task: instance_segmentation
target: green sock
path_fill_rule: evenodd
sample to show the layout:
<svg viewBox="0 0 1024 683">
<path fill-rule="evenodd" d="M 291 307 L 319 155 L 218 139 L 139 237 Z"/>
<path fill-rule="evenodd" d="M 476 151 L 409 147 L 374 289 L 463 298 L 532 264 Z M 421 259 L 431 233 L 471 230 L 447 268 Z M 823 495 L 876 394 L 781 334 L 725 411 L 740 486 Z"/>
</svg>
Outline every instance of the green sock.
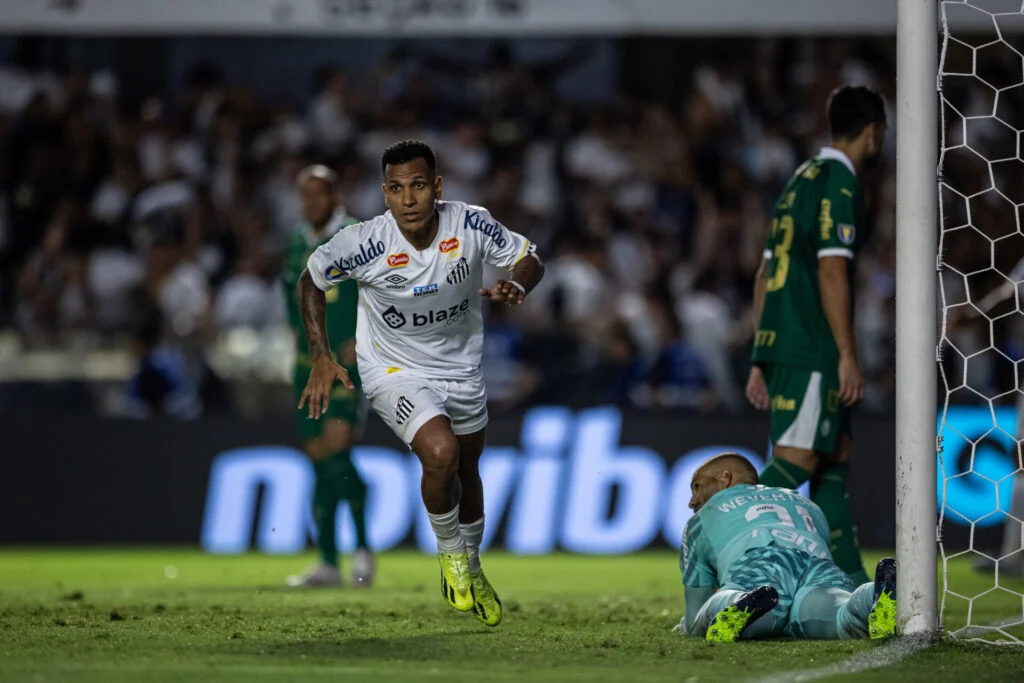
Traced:
<svg viewBox="0 0 1024 683">
<path fill-rule="evenodd" d="M 337 566 L 338 562 L 337 552 L 336 513 L 339 500 L 337 481 L 337 464 L 329 460 L 314 461 L 315 483 L 313 501 L 313 513 L 314 521 L 317 527 L 317 546 L 322 562 L 331 566 Z"/>
<path fill-rule="evenodd" d="M 368 548 L 365 511 L 367 488 L 358 471 L 352 462 L 350 449 L 332 453 L 328 460 L 336 463 L 338 469 L 337 480 L 337 487 L 338 497 L 348 503 L 355 529 L 356 547 L 362 549 Z"/>
<path fill-rule="evenodd" d="M 773 457 L 768 462 L 759 475 L 758 483 L 765 486 L 795 489 L 811 478 L 813 473 L 797 465 L 782 459 Z"/>
<path fill-rule="evenodd" d="M 863 567 L 846 483 L 849 471 L 849 463 L 828 465 L 822 469 L 816 486 L 811 489 L 811 500 L 820 507 L 828 521 L 831 531 L 831 551 L 836 565 L 842 570 L 858 585 L 870 582 L 869 578 Z"/>
</svg>

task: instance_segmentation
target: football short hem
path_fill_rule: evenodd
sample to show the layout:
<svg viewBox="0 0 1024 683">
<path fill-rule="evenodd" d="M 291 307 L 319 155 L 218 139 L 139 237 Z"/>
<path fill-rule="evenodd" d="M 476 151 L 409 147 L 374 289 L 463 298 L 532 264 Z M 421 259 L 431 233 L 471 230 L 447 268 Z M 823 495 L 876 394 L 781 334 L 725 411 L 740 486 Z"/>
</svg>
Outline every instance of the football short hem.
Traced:
<svg viewBox="0 0 1024 683">
<path fill-rule="evenodd" d="M 840 433 L 850 433 L 848 409 L 838 405 L 838 379 L 830 373 L 782 364 L 766 364 L 764 369 L 771 400 L 771 441 L 774 446 L 828 454 L 835 453 Z"/>
<path fill-rule="evenodd" d="M 430 420 L 438 416 L 443 416 L 451 420 L 447 413 L 434 407 L 425 409 L 407 424 L 398 428 L 402 430 L 397 436 L 411 449 L 411 444 L 419 430 Z"/>
<path fill-rule="evenodd" d="M 461 436 L 475 433 L 485 428 L 489 421 L 489 415 L 486 406 L 480 415 L 465 421 L 460 421 L 457 425 L 453 420 L 452 425 L 452 431 L 457 436 Z"/>
</svg>

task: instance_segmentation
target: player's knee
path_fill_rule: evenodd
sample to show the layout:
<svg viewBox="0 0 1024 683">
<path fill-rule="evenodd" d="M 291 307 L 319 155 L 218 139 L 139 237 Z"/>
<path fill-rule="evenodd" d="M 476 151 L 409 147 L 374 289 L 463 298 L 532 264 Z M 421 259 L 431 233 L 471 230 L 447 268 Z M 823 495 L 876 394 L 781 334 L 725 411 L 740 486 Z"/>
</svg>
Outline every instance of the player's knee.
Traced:
<svg viewBox="0 0 1024 683">
<path fill-rule="evenodd" d="M 818 465 L 819 459 L 817 453 L 812 450 L 797 448 L 777 446 L 773 448 L 773 457 L 783 460 L 791 464 L 796 465 L 808 471 L 812 472 L 816 470 Z"/>
<path fill-rule="evenodd" d="M 352 430 L 350 425 L 339 420 L 332 420 L 325 425 L 321 439 L 328 454 L 335 453 L 339 451 L 348 450 L 352 444 Z"/>
<path fill-rule="evenodd" d="M 417 452 L 420 458 L 424 475 L 433 478 L 450 478 L 457 473 L 459 465 L 459 449 L 457 440 L 452 436 L 445 436 L 439 435 L 425 443 Z"/>
<path fill-rule="evenodd" d="M 323 438 L 317 438 L 306 442 L 304 448 L 306 455 L 313 461 L 321 461 L 326 459 L 330 453 Z"/>
</svg>

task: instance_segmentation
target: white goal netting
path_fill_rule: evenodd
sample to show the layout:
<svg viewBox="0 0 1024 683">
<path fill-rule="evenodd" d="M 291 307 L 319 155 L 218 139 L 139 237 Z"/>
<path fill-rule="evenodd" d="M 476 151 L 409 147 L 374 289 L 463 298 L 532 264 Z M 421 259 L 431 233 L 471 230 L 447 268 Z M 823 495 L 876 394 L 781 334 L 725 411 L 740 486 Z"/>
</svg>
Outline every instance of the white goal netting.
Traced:
<svg viewBox="0 0 1024 683">
<path fill-rule="evenodd" d="M 945 393 L 939 416 L 940 614 L 944 630 L 960 637 L 1021 644 L 1024 640 L 1024 473 L 1020 453 L 1024 425 L 1018 412 L 1024 381 L 1024 229 L 1024 3 L 1020 0 L 941 0 L 942 37 L 939 73 L 941 104 L 939 291 L 942 309 L 941 380 Z"/>
</svg>

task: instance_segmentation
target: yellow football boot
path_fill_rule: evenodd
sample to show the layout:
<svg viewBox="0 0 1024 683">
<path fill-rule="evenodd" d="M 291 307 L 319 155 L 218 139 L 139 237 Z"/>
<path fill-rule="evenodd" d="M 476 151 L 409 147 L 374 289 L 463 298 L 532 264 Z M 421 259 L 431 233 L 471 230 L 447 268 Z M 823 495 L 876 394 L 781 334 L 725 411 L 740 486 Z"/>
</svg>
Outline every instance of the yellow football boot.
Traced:
<svg viewBox="0 0 1024 683">
<path fill-rule="evenodd" d="M 468 552 L 464 551 L 456 553 L 443 552 L 439 554 L 439 561 L 441 569 L 441 588 L 443 596 L 450 606 L 459 611 L 470 611 L 474 609 L 474 603 L 469 568 Z"/>
<path fill-rule="evenodd" d="M 496 626 L 502 621 L 502 606 L 499 596 L 482 571 L 470 574 L 474 600 L 473 611 L 479 621 L 488 626 Z"/>
</svg>

